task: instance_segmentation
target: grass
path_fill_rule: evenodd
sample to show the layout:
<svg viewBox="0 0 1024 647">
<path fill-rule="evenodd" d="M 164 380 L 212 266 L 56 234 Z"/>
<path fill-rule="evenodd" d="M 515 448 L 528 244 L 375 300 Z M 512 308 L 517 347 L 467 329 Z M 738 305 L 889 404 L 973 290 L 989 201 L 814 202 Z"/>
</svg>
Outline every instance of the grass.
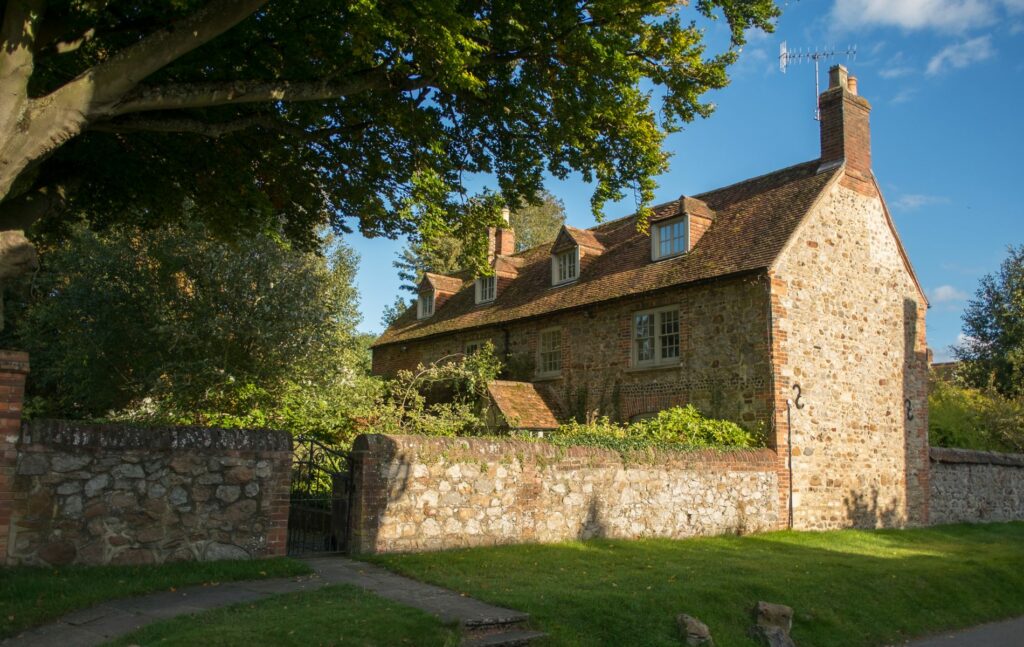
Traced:
<svg viewBox="0 0 1024 647">
<path fill-rule="evenodd" d="M 458 633 L 426 613 L 391 602 L 352 586 L 338 585 L 314 591 L 276 596 L 253 603 L 238 605 L 156 623 L 115 641 L 111 645 L 162 645 L 175 646 L 209 645 L 249 647 L 255 645 L 356 645 L 363 647 L 410 645 L 421 647 L 457 645 Z"/>
<path fill-rule="evenodd" d="M 674 616 L 686 612 L 708 623 L 717 645 L 754 645 L 745 632 L 750 623 L 750 610 L 757 600 L 787 604 L 796 610 L 792 636 L 800 646 L 876 646 L 948 629 L 1024 614 L 1024 522 L 973 526 L 945 526 L 926 529 L 808 533 L 781 532 L 743 537 L 724 537 L 683 540 L 596 541 L 470 549 L 434 553 L 376 556 L 370 560 L 402 573 L 494 603 L 529 612 L 536 627 L 549 633 L 551 645 L 679 645 Z"/>
<path fill-rule="evenodd" d="M 188 562 L 146 566 L 72 566 L 56 568 L 36 567 L 13 567 L 0 569 L 0 638 L 15 634 L 27 628 L 53 620 L 71 611 L 91 606 L 106 600 L 194 585 L 241 580 L 293 576 L 311 572 L 308 566 L 296 560 L 281 558 L 250 561 Z"/>
</svg>

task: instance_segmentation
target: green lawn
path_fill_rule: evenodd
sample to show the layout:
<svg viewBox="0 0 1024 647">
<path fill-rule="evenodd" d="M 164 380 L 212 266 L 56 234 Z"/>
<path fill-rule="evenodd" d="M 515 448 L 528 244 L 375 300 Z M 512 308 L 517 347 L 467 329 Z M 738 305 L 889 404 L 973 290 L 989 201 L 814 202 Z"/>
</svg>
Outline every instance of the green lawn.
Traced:
<svg viewBox="0 0 1024 647">
<path fill-rule="evenodd" d="M 298 561 L 281 558 L 249 561 L 187 562 L 150 566 L 103 566 L 89 567 L 73 566 L 56 568 L 28 567 L 0 568 L 0 638 L 11 635 L 29 627 L 45 623 L 73 610 L 91 606 L 105 600 L 199 584 L 300 575 L 310 573 L 309 567 Z"/>
<path fill-rule="evenodd" d="M 388 647 L 396 645 L 415 645 L 419 647 L 458 645 L 458 633 L 426 613 L 391 602 L 352 586 L 337 585 L 310 592 L 282 595 L 247 604 L 233 606 L 157 623 L 116 641 L 111 645 L 206 645 L 250 647 L 256 645 L 357 645 L 361 647 Z"/>
<path fill-rule="evenodd" d="M 684 611 L 708 623 L 717 644 L 725 646 L 754 644 L 744 633 L 750 622 L 750 609 L 759 599 L 795 607 L 794 639 L 800 646 L 876 646 L 946 629 L 1024 614 L 1024 522 L 973 526 L 947 526 L 926 529 L 813 533 L 782 532 L 743 537 L 722 537 L 685 540 L 597 541 L 471 549 L 437 553 L 379 556 L 371 559 L 393 570 L 491 602 L 532 613 L 534 626 L 549 633 L 553 645 L 679 645 L 674 617 Z"/>
</svg>

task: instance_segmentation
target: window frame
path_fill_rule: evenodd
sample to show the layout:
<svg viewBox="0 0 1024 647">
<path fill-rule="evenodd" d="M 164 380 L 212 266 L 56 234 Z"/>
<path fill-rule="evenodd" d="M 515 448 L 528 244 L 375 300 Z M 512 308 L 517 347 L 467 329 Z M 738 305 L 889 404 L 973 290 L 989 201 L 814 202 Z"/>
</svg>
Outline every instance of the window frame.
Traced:
<svg viewBox="0 0 1024 647">
<path fill-rule="evenodd" d="M 422 320 L 433 316 L 436 309 L 436 296 L 434 291 L 427 291 L 419 294 L 417 300 L 417 318 Z M 429 311 L 424 305 L 429 302 Z"/>
<path fill-rule="evenodd" d="M 690 235 L 689 216 L 685 214 L 682 216 L 661 220 L 651 223 L 651 257 L 652 261 L 656 261 L 676 257 L 687 253 L 690 249 Z M 661 254 L 661 231 L 663 227 L 674 225 L 678 223 L 682 225 L 683 231 L 683 249 L 678 251 L 671 251 L 667 254 Z"/>
<path fill-rule="evenodd" d="M 562 338 L 562 331 L 561 327 L 550 327 L 538 331 L 537 346 L 537 362 L 536 373 L 539 378 L 556 377 L 561 375 L 562 367 L 562 353 L 563 349 Z M 557 361 L 557 368 L 550 370 L 545 370 L 544 356 L 546 352 L 549 353 L 556 353 Z M 545 351 L 544 346 L 544 339 L 546 335 L 551 335 L 556 333 L 558 344 L 557 348 Z"/>
<path fill-rule="evenodd" d="M 469 356 L 483 349 L 490 340 L 481 338 L 468 341 L 465 343 L 463 351 L 465 356 Z"/>
<path fill-rule="evenodd" d="M 630 321 L 630 339 L 631 367 L 636 368 L 648 368 L 678 365 L 681 359 L 682 347 L 682 322 L 679 305 L 671 305 L 633 312 Z M 637 337 L 637 319 L 642 316 L 651 316 L 653 320 L 651 333 L 653 358 L 649 360 L 640 360 L 637 341 L 644 338 Z M 670 312 L 675 313 L 676 330 L 674 334 L 676 338 L 676 353 L 674 357 L 663 358 L 664 338 L 671 335 L 664 334 L 662 329 L 663 323 L 662 314 Z"/>
<path fill-rule="evenodd" d="M 552 265 L 551 269 L 552 286 L 562 285 L 574 282 L 579 279 L 580 271 L 580 251 L 578 245 L 568 249 L 551 255 L 551 261 Z M 568 257 L 572 259 L 572 266 L 574 270 L 574 274 L 570 277 L 563 279 L 560 278 L 561 262 L 562 257 Z"/>
<path fill-rule="evenodd" d="M 478 277 L 475 282 L 475 304 L 489 303 L 496 300 L 497 290 L 497 276 L 495 275 Z M 484 282 L 488 280 L 491 284 L 491 294 L 490 298 L 484 298 Z"/>
</svg>

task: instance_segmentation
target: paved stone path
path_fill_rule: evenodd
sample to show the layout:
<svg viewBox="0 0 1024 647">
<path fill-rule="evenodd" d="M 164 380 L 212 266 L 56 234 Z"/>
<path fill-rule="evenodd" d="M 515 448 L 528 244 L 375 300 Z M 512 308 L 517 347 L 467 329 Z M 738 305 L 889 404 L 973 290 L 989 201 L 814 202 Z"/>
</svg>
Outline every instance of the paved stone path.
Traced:
<svg viewBox="0 0 1024 647">
<path fill-rule="evenodd" d="M 906 647 L 1021 647 L 1024 643 L 1024 617 L 986 624 L 956 632 L 948 632 L 934 636 L 909 642 Z"/>
<path fill-rule="evenodd" d="M 110 601 L 66 615 L 54 623 L 29 630 L 2 643 L 6 647 L 83 647 L 99 645 L 157 621 L 225 606 L 254 601 L 276 595 L 316 589 L 333 584 L 351 584 L 367 590 L 387 599 L 427 611 L 446 623 L 459 623 L 470 631 L 478 627 L 483 634 L 501 633 L 494 627 L 517 627 L 528 619 L 528 614 L 487 604 L 451 591 L 403 577 L 376 566 L 339 557 L 325 557 L 305 560 L 315 570 L 311 576 L 226 583 L 215 586 L 198 586 Z M 515 633 L 528 639 L 542 635 L 516 628 Z"/>
</svg>

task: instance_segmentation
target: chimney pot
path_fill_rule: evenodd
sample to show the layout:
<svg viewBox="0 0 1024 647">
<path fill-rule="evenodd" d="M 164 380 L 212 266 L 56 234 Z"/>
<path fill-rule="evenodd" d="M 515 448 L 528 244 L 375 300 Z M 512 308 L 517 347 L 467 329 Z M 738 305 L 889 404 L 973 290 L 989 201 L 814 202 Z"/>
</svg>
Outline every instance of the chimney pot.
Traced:
<svg viewBox="0 0 1024 647">
<path fill-rule="evenodd" d="M 848 72 L 846 67 L 840 64 L 832 66 L 829 70 L 829 89 L 836 88 L 847 88 L 848 84 Z"/>
<path fill-rule="evenodd" d="M 503 207 L 501 211 L 501 215 L 504 222 L 506 226 L 510 226 L 510 209 L 507 207 Z"/>
<path fill-rule="evenodd" d="M 851 94 L 856 95 L 858 94 L 857 77 L 853 76 L 849 76 L 847 84 L 848 90 Z"/>
</svg>

